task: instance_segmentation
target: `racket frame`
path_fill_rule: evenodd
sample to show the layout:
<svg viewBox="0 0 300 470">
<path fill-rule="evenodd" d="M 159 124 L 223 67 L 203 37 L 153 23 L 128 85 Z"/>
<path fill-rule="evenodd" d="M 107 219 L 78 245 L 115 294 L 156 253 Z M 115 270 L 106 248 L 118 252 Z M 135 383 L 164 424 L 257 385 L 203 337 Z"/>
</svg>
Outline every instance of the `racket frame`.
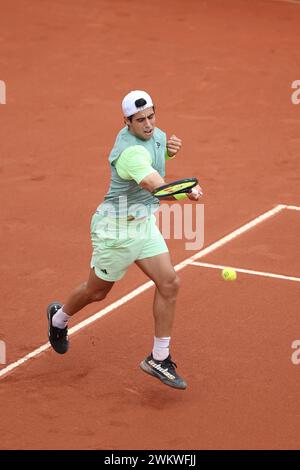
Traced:
<svg viewBox="0 0 300 470">
<path fill-rule="evenodd" d="M 161 198 L 174 195 L 191 192 L 192 188 L 196 186 L 198 183 L 198 179 L 194 177 L 190 178 L 187 178 L 175 181 L 161 186 L 155 189 L 152 193 L 152 195 L 158 198 Z M 157 195 L 156 193 L 157 193 L 164 190 L 164 189 L 171 188 L 176 185 L 185 184 L 185 183 L 188 185 L 180 189 L 168 192 L 164 194 Z"/>
</svg>

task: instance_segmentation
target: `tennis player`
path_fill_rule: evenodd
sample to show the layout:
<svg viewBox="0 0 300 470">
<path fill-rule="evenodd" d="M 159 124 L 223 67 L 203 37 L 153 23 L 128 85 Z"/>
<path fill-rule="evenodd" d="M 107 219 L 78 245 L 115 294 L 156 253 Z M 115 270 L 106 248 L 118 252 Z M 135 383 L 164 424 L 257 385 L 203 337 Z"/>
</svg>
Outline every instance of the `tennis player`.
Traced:
<svg viewBox="0 0 300 470">
<path fill-rule="evenodd" d="M 49 330 L 48 334 L 51 345 L 57 353 L 64 354 L 68 349 L 68 320 L 85 306 L 93 302 L 103 300 L 112 288 L 115 282 L 122 278 L 131 264 L 135 263 L 155 284 L 153 311 L 154 319 L 154 342 L 151 354 L 141 362 L 140 366 L 143 371 L 159 379 L 165 384 L 178 389 L 185 389 L 188 385 L 176 372 L 176 364 L 172 361 L 170 353 L 170 340 L 175 311 L 175 306 L 179 285 L 179 281 L 172 264 L 166 243 L 157 226 L 154 214 L 159 209 L 159 200 L 151 194 L 156 188 L 165 184 L 165 161 L 176 156 L 182 145 L 181 140 L 173 134 L 168 141 L 165 133 L 155 126 L 156 122 L 155 109 L 152 99 L 145 91 L 135 90 L 127 94 L 122 101 L 122 108 L 125 126 L 119 133 L 109 156 L 111 179 L 109 190 L 93 216 L 91 223 L 91 237 L 93 248 L 89 278 L 73 292 L 64 305 L 56 302 L 50 304 L 47 309 L 47 314 Z M 187 198 L 197 201 L 201 194 L 201 188 L 197 185 L 193 193 L 170 196 L 173 200 Z"/>
</svg>

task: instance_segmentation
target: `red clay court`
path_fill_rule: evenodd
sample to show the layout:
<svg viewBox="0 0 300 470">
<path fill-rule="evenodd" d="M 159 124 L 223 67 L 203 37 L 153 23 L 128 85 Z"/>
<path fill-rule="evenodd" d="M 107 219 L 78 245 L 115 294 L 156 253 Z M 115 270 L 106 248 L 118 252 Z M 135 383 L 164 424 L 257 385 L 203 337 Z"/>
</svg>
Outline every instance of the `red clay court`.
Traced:
<svg viewBox="0 0 300 470">
<path fill-rule="evenodd" d="M 300 77 L 299 40 L 300 2 L 261 0 L 153 1 L 147 4 L 136 1 L 82 0 L 12 0 L 1 6 L 0 29 L 0 79 L 6 83 L 6 104 L 0 105 L 1 177 L 1 297 L 0 340 L 6 343 L 6 364 L 0 364 L 1 449 L 299 449 L 299 391 L 300 358 L 291 344 L 300 338 L 300 192 L 299 134 L 300 106 L 292 103 L 292 83 Z M 184 147 L 175 160 L 166 163 L 168 181 L 197 175 L 204 190 L 205 242 L 201 251 L 186 251 L 184 240 L 168 240 L 174 264 L 179 268 L 181 283 L 171 352 L 189 386 L 185 392 L 174 390 L 140 372 L 139 363 L 151 351 L 153 334 L 152 305 L 153 287 L 144 284 L 149 280 L 134 266 L 101 304 L 92 304 L 72 320 L 71 348 L 63 357 L 48 348 L 45 308 L 50 301 L 65 298 L 88 274 L 91 249 L 88 229 L 91 216 L 104 195 L 110 179 L 107 156 L 122 122 L 120 99 L 129 89 L 147 89 L 157 103 L 157 126 L 182 138 Z M 220 275 L 221 266 L 232 266 L 239 272 L 236 282 L 225 282 Z"/>
</svg>

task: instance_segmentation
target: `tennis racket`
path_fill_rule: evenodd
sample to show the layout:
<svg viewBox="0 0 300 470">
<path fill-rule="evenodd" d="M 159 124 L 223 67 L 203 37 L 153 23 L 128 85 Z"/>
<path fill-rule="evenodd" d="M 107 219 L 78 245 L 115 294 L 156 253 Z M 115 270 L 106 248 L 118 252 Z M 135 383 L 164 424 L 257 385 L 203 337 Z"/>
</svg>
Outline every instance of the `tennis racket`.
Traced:
<svg viewBox="0 0 300 470">
<path fill-rule="evenodd" d="M 175 194 L 187 193 L 191 192 L 192 188 L 196 186 L 198 182 L 197 178 L 187 178 L 185 179 L 181 179 L 165 185 L 163 185 L 155 189 L 152 193 L 155 197 L 160 198 L 168 196 L 177 195 Z"/>
</svg>

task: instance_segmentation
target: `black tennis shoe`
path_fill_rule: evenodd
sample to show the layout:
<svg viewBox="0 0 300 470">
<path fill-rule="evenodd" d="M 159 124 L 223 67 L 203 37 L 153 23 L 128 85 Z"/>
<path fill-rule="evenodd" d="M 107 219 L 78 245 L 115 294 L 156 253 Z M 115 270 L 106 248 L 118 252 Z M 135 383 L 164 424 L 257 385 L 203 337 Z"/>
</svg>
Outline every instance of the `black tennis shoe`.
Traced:
<svg viewBox="0 0 300 470">
<path fill-rule="evenodd" d="M 66 353 L 68 349 L 69 344 L 68 337 L 68 327 L 63 328 L 63 329 L 52 326 L 52 319 L 54 315 L 62 306 L 59 302 L 54 302 L 49 304 L 47 308 L 48 328 L 48 335 L 50 343 L 52 347 L 57 353 L 62 354 Z"/>
<path fill-rule="evenodd" d="M 177 374 L 175 369 L 177 366 L 171 359 L 170 354 L 165 360 L 161 361 L 155 360 L 151 354 L 143 361 L 140 364 L 141 369 L 145 372 L 161 380 L 165 384 L 174 388 L 181 389 L 186 389 L 187 383 Z"/>
</svg>

